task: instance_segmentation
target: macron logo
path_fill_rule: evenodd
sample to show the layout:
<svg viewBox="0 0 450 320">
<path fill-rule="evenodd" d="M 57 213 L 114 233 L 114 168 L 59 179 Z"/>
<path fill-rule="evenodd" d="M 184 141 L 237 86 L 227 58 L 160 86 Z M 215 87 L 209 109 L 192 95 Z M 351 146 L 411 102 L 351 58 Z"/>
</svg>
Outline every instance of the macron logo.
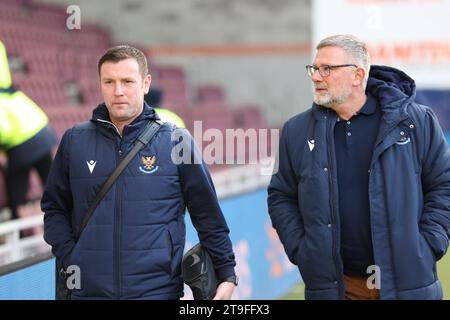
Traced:
<svg viewBox="0 0 450 320">
<path fill-rule="evenodd" d="M 308 141 L 308 145 L 311 152 L 313 151 L 315 144 L 315 140 L 308 140 L 307 143 Z"/>
<path fill-rule="evenodd" d="M 93 171 L 95 167 L 97 161 L 91 160 L 90 161 L 86 161 L 87 164 L 90 172 L 92 174 Z"/>
<path fill-rule="evenodd" d="M 200 258 L 197 254 L 193 254 L 192 257 L 193 257 L 193 261 L 190 265 L 189 267 L 191 267 L 195 265 L 200 262 Z"/>
</svg>

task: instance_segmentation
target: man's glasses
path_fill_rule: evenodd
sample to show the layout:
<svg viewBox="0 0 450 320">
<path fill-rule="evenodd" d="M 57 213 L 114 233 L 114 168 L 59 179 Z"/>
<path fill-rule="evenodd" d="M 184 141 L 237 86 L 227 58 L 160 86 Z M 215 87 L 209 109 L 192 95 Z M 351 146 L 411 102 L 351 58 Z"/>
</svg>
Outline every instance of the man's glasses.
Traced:
<svg viewBox="0 0 450 320">
<path fill-rule="evenodd" d="M 306 68 L 308 74 L 311 78 L 314 74 L 317 70 L 321 76 L 324 77 L 328 77 L 333 69 L 344 67 L 354 67 L 358 68 L 358 66 L 354 64 L 344 64 L 340 65 L 323 65 L 319 67 L 312 65 L 307 65 Z"/>
</svg>

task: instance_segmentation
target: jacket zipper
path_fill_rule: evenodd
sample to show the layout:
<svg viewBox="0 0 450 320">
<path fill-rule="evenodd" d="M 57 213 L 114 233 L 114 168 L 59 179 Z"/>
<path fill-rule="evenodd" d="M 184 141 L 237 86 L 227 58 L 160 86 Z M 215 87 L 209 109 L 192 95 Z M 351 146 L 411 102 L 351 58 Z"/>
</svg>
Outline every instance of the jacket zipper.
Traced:
<svg viewBox="0 0 450 320">
<path fill-rule="evenodd" d="M 121 138 L 121 135 L 118 129 L 112 122 L 106 120 L 98 119 L 100 118 L 96 119 L 97 121 L 111 125 L 116 131 L 116 132 Z"/>
<path fill-rule="evenodd" d="M 122 184 L 120 176 L 117 181 L 116 187 L 115 200 L 115 206 L 114 215 L 115 213 L 114 222 L 113 248 L 114 264 L 114 275 L 115 299 L 120 299 L 121 295 L 121 285 L 120 281 L 121 277 L 121 270 L 120 266 L 121 256 L 120 252 L 121 242 L 121 204 Z M 116 163 L 119 164 L 122 159 L 122 137 L 119 143 L 118 155 L 116 157 Z"/>
<path fill-rule="evenodd" d="M 119 300 L 121 296 L 121 285 L 120 281 L 121 277 L 121 269 L 120 265 L 121 257 L 120 251 L 121 245 L 121 226 L 122 214 L 121 205 L 122 183 L 119 177 L 116 183 L 114 218 L 113 245 L 113 285 L 115 294 L 114 295 L 116 300 Z M 112 126 L 120 138 L 118 152 L 116 155 L 116 167 L 122 159 L 122 144 L 123 140 L 119 130 L 112 122 L 105 120 L 97 118 L 96 120 L 100 122 L 105 123 Z"/>
<path fill-rule="evenodd" d="M 117 237 L 118 243 L 118 249 L 117 254 L 118 258 L 118 262 L 117 266 L 118 270 L 118 296 L 119 300 L 122 295 L 122 290 L 121 281 L 122 277 L 121 268 L 121 245 L 122 223 L 122 203 L 123 185 L 122 181 L 120 181 L 118 186 L 118 228 L 117 226 L 118 233 Z"/>
<path fill-rule="evenodd" d="M 334 139 L 332 139 L 332 135 L 331 128 L 333 124 L 332 117 L 328 115 L 326 118 L 327 120 L 326 125 L 327 131 L 328 141 L 331 142 L 327 148 L 328 158 L 328 162 L 329 170 L 328 174 L 330 193 L 330 201 L 332 232 L 333 243 L 332 248 L 333 259 L 335 263 L 336 275 L 339 279 L 339 275 L 343 273 L 340 267 L 340 259 L 337 255 L 337 241 L 336 232 L 338 232 L 337 227 L 336 220 L 337 222 L 336 214 L 334 209 L 335 201 L 335 197 L 334 186 L 332 177 L 334 170 L 333 159 L 332 154 L 330 149 L 334 146 Z M 342 280 L 343 282 L 342 276 L 340 280 L 336 279 L 339 291 L 340 299 L 343 285 Z"/>
</svg>

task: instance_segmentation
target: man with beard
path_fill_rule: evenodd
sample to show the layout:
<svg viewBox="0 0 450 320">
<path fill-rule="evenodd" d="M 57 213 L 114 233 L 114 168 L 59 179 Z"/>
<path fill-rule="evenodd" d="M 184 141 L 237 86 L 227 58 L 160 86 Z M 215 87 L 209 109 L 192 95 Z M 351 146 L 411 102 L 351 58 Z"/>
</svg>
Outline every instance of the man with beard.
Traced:
<svg viewBox="0 0 450 320">
<path fill-rule="evenodd" d="M 400 70 L 385 66 L 371 66 L 366 44 L 352 35 L 336 35 L 324 39 L 318 44 L 314 63 L 305 67 L 314 87 L 314 101 L 312 108 L 290 119 L 284 126 L 280 140 L 279 169 L 273 176 L 268 189 L 268 204 L 270 217 L 291 261 L 298 266 L 304 281 L 306 299 L 442 299 L 442 288 L 436 272 L 436 262 L 445 254 L 449 244 L 450 226 L 450 151 L 435 115 L 431 109 L 415 102 L 415 81 Z"/>
</svg>

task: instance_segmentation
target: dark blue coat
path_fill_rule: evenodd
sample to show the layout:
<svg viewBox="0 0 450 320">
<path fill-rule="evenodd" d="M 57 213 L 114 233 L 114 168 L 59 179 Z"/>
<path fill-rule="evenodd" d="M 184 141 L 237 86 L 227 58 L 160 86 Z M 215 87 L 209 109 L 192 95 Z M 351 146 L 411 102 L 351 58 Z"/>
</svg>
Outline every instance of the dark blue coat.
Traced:
<svg viewBox="0 0 450 320">
<path fill-rule="evenodd" d="M 436 273 L 436 261 L 444 255 L 449 244 L 450 230 L 450 151 L 434 113 L 429 108 L 415 103 L 415 82 L 403 72 L 390 67 L 372 66 L 367 88 L 379 101 L 382 111 L 380 128 L 371 163 L 369 187 L 371 230 L 375 263 L 380 269 L 381 282 L 380 293 L 381 299 L 442 299 L 442 289 Z M 279 164 L 278 172 L 273 175 L 268 191 L 268 206 L 273 225 L 277 232 L 291 261 L 298 266 L 305 284 L 306 299 L 344 299 L 343 266 L 340 254 L 340 235 L 336 163 L 334 145 L 334 127 L 337 115 L 334 111 L 314 104 L 312 108 L 290 119 L 284 126 L 280 141 Z M 311 152 L 307 142 L 314 140 L 314 148 Z"/>
<path fill-rule="evenodd" d="M 52 247 L 52 252 L 65 266 L 78 265 L 81 271 L 81 289 L 72 291 L 72 299 L 176 299 L 183 295 L 183 284 L 180 272 L 180 267 L 185 241 L 184 213 L 187 206 L 202 243 L 211 253 L 219 278 L 233 275 L 235 262 L 226 222 L 221 211 L 207 167 L 201 161 L 198 151 L 195 155 L 200 164 L 175 164 L 171 159 L 172 150 L 179 141 L 180 135 L 173 136 L 175 128 L 167 123 L 163 125 L 153 139 L 130 163 L 98 206 L 78 241 L 74 240 L 74 231 L 78 230 L 89 205 L 93 200 L 105 181 L 125 155 L 130 151 L 134 142 L 150 119 L 158 119 L 153 109 L 145 105 L 143 113 L 129 125 L 125 126 L 122 138 L 110 120 L 106 107 L 102 104 L 94 111 L 91 122 L 76 126 L 64 134 L 49 176 L 42 200 L 42 209 L 45 213 L 44 220 L 44 238 Z M 183 131 L 184 143 L 191 144 L 192 136 Z M 156 162 L 145 165 L 142 157 L 154 157 Z"/>
</svg>

